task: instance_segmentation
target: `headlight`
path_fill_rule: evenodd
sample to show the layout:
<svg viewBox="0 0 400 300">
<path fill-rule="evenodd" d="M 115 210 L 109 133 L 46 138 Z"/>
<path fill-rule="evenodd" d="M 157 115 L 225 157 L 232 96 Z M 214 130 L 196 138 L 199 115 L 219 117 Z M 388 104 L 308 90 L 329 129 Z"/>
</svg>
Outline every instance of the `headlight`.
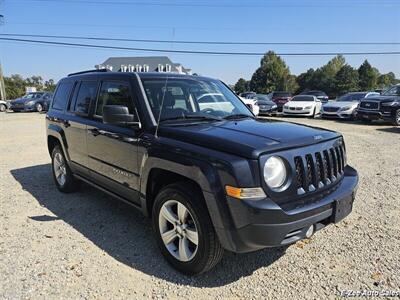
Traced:
<svg viewBox="0 0 400 300">
<path fill-rule="evenodd" d="M 303 109 L 311 109 L 313 107 L 311 106 L 307 106 Z"/>
<path fill-rule="evenodd" d="M 265 163 L 263 171 L 264 179 L 266 183 L 270 188 L 275 189 L 282 187 L 286 181 L 287 175 L 286 167 L 284 162 L 280 157 L 274 156 L 270 156 Z"/>
<path fill-rule="evenodd" d="M 380 104 L 383 106 L 393 106 L 400 105 L 400 102 L 398 101 L 391 101 L 393 102 L 388 102 Z"/>
<path fill-rule="evenodd" d="M 276 108 L 277 106 L 278 105 L 273 105 L 272 108 Z"/>
</svg>

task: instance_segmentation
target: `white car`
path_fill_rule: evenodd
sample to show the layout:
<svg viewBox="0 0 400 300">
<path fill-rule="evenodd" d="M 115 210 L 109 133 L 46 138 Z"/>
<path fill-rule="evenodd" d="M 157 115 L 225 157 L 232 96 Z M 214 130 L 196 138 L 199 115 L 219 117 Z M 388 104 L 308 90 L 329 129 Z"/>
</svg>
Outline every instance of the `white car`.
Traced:
<svg viewBox="0 0 400 300">
<path fill-rule="evenodd" d="M 234 107 L 231 102 L 227 101 L 224 95 L 216 93 L 207 93 L 202 95 L 197 99 L 199 106 L 201 110 L 208 109 L 212 109 L 218 111 L 220 110 L 225 111 L 233 111 Z M 257 104 L 257 100 L 253 99 L 246 99 L 242 97 L 238 97 L 243 101 L 246 106 L 250 108 L 254 115 L 258 116 L 259 112 L 259 107 Z"/>
<path fill-rule="evenodd" d="M 284 104 L 283 109 L 283 115 L 290 115 L 305 116 L 314 117 L 319 114 L 320 114 L 322 105 L 321 101 L 316 96 L 310 95 L 298 95 L 293 97 L 290 101 Z"/>
<path fill-rule="evenodd" d="M 259 114 L 260 109 L 257 103 L 257 100 L 255 99 L 249 99 L 241 97 L 239 97 L 244 103 L 253 113 L 256 116 L 260 115 Z"/>
<path fill-rule="evenodd" d="M 7 110 L 8 106 L 7 102 L 2 100 L 0 100 L 0 112 L 5 112 Z"/>
<path fill-rule="evenodd" d="M 360 102 L 363 98 L 367 98 L 373 96 L 379 96 L 380 94 L 376 92 L 351 92 L 353 93 L 348 93 L 340 97 L 336 101 L 328 102 L 322 106 L 321 115 L 324 118 L 329 118 L 329 117 L 345 119 L 355 119 L 356 112 Z"/>
</svg>

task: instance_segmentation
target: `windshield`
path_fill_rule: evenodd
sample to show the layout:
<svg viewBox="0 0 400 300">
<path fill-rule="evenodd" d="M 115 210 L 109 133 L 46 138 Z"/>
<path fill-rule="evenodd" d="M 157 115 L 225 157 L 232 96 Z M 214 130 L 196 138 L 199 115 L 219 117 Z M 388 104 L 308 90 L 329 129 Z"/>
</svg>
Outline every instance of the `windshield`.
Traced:
<svg viewBox="0 0 400 300">
<path fill-rule="evenodd" d="M 351 102 L 355 101 L 358 102 L 362 99 L 365 98 L 366 94 L 367 93 L 354 93 L 352 94 L 346 94 L 340 97 L 339 97 L 337 101 L 344 102 Z"/>
<path fill-rule="evenodd" d="M 146 94 L 148 100 L 155 118 L 161 122 L 169 120 L 180 121 L 189 121 L 193 122 L 196 118 L 200 121 L 215 121 L 235 116 L 246 117 L 254 117 L 250 111 L 240 99 L 220 81 L 188 78 L 169 78 L 168 80 L 164 79 L 142 79 L 142 81 Z M 161 108 L 162 102 L 164 107 Z"/>
<path fill-rule="evenodd" d="M 395 86 L 391 88 L 383 93 L 382 95 L 387 96 L 400 96 L 400 86 Z"/>
<path fill-rule="evenodd" d="M 287 92 L 274 92 L 273 95 L 273 97 L 291 97 L 291 93 Z"/>
<path fill-rule="evenodd" d="M 321 96 L 326 96 L 326 94 L 324 92 L 320 91 L 304 91 L 299 95 L 306 95 Z"/>
<path fill-rule="evenodd" d="M 312 102 L 314 101 L 314 97 L 312 96 L 296 96 L 292 98 L 291 101 L 308 101 Z"/>
<path fill-rule="evenodd" d="M 29 94 L 27 94 L 22 97 L 23 98 L 30 99 L 34 98 L 35 94 L 31 93 Z"/>
</svg>

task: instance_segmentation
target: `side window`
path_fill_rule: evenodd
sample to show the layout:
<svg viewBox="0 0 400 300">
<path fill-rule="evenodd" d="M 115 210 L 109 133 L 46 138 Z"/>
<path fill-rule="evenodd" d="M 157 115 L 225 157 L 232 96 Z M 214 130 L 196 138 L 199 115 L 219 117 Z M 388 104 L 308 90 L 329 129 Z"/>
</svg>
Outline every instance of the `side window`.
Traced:
<svg viewBox="0 0 400 300">
<path fill-rule="evenodd" d="M 89 112 L 90 103 L 95 100 L 97 88 L 97 82 L 95 81 L 82 81 L 77 96 L 75 104 L 73 111 L 82 114 L 86 114 L 86 116 Z"/>
<path fill-rule="evenodd" d="M 68 82 L 64 82 L 59 84 L 55 95 L 53 101 L 52 108 L 58 110 L 62 110 L 65 108 L 68 101 L 73 84 L 74 83 Z"/>
<path fill-rule="evenodd" d="M 134 110 L 133 101 L 130 91 L 128 83 L 122 82 L 113 82 L 103 82 L 101 88 L 96 107 L 95 115 L 99 116 L 103 116 L 103 106 L 108 105 L 120 105 L 127 106 L 131 114 L 134 114 Z"/>
</svg>

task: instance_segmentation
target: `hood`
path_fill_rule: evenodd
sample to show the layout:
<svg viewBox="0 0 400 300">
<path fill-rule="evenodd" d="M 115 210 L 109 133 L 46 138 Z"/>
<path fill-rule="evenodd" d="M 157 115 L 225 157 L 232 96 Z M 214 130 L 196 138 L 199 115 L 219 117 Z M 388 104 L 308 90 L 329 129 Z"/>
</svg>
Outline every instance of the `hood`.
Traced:
<svg viewBox="0 0 400 300">
<path fill-rule="evenodd" d="M 159 128 L 160 136 L 171 138 L 228 153 L 252 159 L 257 159 L 261 154 L 272 151 L 280 150 L 314 144 L 327 140 L 339 137 L 339 133 L 318 128 L 305 126 L 287 122 L 272 120 L 261 120 L 246 119 L 242 120 L 217 122 L 180 126 L 164 126 Z"/>
<path fill-rule="evenodd" d="M 16 99 L 11 101 L 12 104 L 22 104 L 32 100 L 36 100 L 35 99 L 29 98 L 18 98 Z"/>
<path fill-rule="evenodd" d="M 329 102 L 323 105 L 324 109 L 326 107 L 337 107 L 341 108 L 349 106 L 358 106 L 359 102 L 343 101 L 331 101 L 333 102 Z"/>
<path fill-rule="evenodd" d="M 400 100 L 400 96 L 370 96 L 372 97 L 365 98 L 361 101 L 368 101 L 370 100 L 382 102 L 387 102 L 398 101 Z"/>
<path fill-rule="evenodd" d="M 257 103 L 260 105 L 264 105 L 271 106 L 276 105 L 275 102 L 274 102 L 270 100 L 257 100 Z"/>
<path fill-rule="evenodd" d="M 290 101 L 285 104 L 289 106 L 290 107 L 301 107 L 312 106 L 316 103 L 315 102 L 309 101 Z"/>
</svg>

